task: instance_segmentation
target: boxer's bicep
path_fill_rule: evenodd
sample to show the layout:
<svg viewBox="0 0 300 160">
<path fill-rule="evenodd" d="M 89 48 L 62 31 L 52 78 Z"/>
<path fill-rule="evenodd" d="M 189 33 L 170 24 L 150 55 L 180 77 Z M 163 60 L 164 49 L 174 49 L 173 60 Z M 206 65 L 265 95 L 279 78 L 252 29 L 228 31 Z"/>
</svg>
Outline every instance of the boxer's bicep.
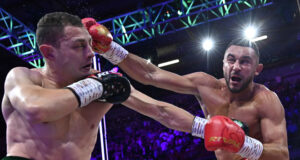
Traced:
<svg viewBox="0 0 300 160">
<path fill-rule="evenodd" d="M 264 108 L 264 113 L 262 118 L 261 121 L 261 126 L 262 134 L 264 142 L 269 143 L 275 142 L 280 144 L 285 145 L 287 144 L 286 137 L 286 125 L 284 109 L 277 96 L 273 95 L 269 95 L 270 97 L 266 99 L 270 104 L 269 103 L 265 110 Z"/>
<path fill-rule="evenodd" d="M 188 79 L 184 77 L 171 72 L 166 71 L 156 66 L 144 59 L 135 55 L 131 54 L 129 54 L 119 65 L 122 69 L 124 71 L 132 78 L 140 82 L 141 83 L 148 85 L 152 85 L 161 88 L 187 94 L 196 94 L 197 92 L 197 87 Z"/>
<path fill-rule="evenodd" d="M 28 69 L 26 68 L 21 67 L 17 67 L 13 69 L 8 73 L 8 74 L 5 81 L 5 92 L 7 96 L 9 101 L 16 110 L 27 118 L 29 107 L 27 107 L 31 104 L 27 103 L 28 99 L 30 99 L 28 98 L 35 95 L 33 91 L 37 88 L 34 84 L 30 79 Z"/>
<path fill-rule="evenodd" d="M 67 89 L 47 89 L 35 84 L 30 77 L 30 73 L 29 69 L 20 67 L 12 69 L 7 76 L 5 83 L 5 91 L 12 106 L 15 109 L 28 120 L 39 122 L 44 122 L 48 121 L 55 120 L 69 113 L 77 108 L 78 103 L 73 93 Z"/>
<path fill-rule="evenodd" d="M 270 159 L 274 158 L 283 159 L 288 159 L 287 137 L 286 124 L 284 109 L 280 101 L 276 95 L 269 95 L 267 99 L 265 100 L 269 102 L 269 103 L 264 112 L 264 117 L 262 117 L 260 125 L 261 125 L 261 131 L 263 139 L 264 149 L 262 156 L 263 159 Z"/>
<path fill-rule="evenodd" d="M 159 122 L 165 126 L 169 128 L 181 131 L 190 132 L 191 132 L 192 123 L 193 123 L 194 116 L 188 112 L 182 109 L 171 104 L 156 100 L 132 88 L 132 92 L 130 96 L 123 104 L 129 108 L 130 108 L 146 116 L 150 117 Z"/>
<path fill-rule="evenodd" d="M 196 88 L 206 87 L 215 88 L 219 86 L 220 85 L 218 80 L 214 77 L 204 72 L 196 72 L 194 73 L 189 74 L 183 76 L 195 85 L 198 87 Z"/>
</svg>

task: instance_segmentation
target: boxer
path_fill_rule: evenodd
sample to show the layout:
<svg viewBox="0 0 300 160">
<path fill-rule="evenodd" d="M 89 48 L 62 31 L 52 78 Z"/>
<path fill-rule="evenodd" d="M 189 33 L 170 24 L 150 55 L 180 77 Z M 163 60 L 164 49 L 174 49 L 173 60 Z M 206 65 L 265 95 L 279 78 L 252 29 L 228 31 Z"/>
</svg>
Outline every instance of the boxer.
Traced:
<svg viewBox="0 0 300 160">
<path fill-rule="evenodd" d="M 239 141 L 227 137 L 222 134 L 231 127 L 219 127 L 221 122 L 215 123 L 208 123 L 215 127 L 209 127 L 214 136 L 210 136 L 209 140 L 205 140 L 207 149 L 215 151 L 216 158 L 220 160 L 227 160 L 244 159 L 242 158 L 268 160 L 279 159 L 284 160 L 289 158 L 287 139 L 286 125 L 284 109 L 277 95 L 263 85 L 255 83 L 253 80 L 263 69 L 263 64 L 259 63 L 259 50 L 255 43 L 243 39 L 234 40 L 229 44 L 225 52 L 223 62 L 223 68 L 224 78 L 218 79 L 210 75 L 203 72 L 197 72 L 182 76 L 161 69 L 141 58 L 129 52 L 118 44 L 112 41 L 111 35 L 105 27 L 99 24 L 92 18 L 85 18 L 83 22 L 93 39 L 93 49 L 112 63 L 117 65 L 131 77 L 136 80 L 144 84 L 150 85 L 180 93 L 195 95 L 199 102 L 206 117 L 208 118 L 221 115 L 236 119 L 246 123 L 249 127 L 249 137 L 244 138 L 237 138 Z M 203 129 L 198 129 L 204 126 L 200 120 L 196 117 L 193 124 L 192 134 L 195 136 L 203 137 Z M 227 126 L 224 121 L 222 126 Z M 243 137 L 242 133 L 239 137 Z"/>
</svg>

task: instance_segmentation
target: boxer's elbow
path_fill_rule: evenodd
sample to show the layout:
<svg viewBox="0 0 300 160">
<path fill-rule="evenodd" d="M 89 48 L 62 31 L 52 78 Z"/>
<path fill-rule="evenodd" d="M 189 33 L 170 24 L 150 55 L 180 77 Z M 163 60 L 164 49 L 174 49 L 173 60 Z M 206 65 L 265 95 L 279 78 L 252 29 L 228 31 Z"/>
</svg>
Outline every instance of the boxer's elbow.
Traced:
<svg viewBox="0 0 300 160">
<path fill-rule="evenodd" d="M 149 73 L 146 73 L 141 76 L 140 82 L 146 85 L 150 85 L 154 84 L 155 80 L 155 73 L 151 72 L 147 72 Z"/>
<path fill-rule="evenodd" d="M 31 98 L 22 97 L 16 96 L 12 96 L 14 97 L 10 97 L 10 101 L 14 109 L 22 116 L 27 120 L 31 122 L 36 122 L 40 121 L 41 117 L 41 109 L 35 103 L 31 101 Z"/>
<path fill-rule="evenodd" d="M 142 75 L 141 73 L 141 77 L 140 82 L 146 85 L 151 85 L 158 86 L 162 83 L 162 79 L 165 77 L 163 73 L 161 72 L 162 71 L 156 68 L 151 68 L 153 69 L 150 69 L 145 72 L 144 71 Z"/>
<path fill-rule="evenodd" d="M 264 144 L 264 150 L 259 160 L 269 160 L 278 159 L 283 160 L 287 160 L 291 159 L 289 157 L 289 152 L 287 147 L 285 146 L 279 146 L 279 144 Z"/>
<path fill-rule="evenodd" d="M 30 100 L 30 98 L 24 102 L 25 106 L 24 107 L 24 112 L 25 118 L 29 121 L 36 123 L 38 123 L 45 122 L 47 117 L 48 117 L 45 109 L 47 107 L 37 101 Z"/>
<path fill-rule="evenodd" d="M 287 147 L 280 147 L 279 152 L 274 151 L 276 152 L 274 153 L 278 155 L 273 155 L 275 156 L 271 158 L 274 159 L 276 156 L 276 160 L 278 157 L 278 159 L 283 160 L 289 160 L 290 159 L 289 156 L 289 152 Z"/>
<path fill-rule="evenodd" d="M 27 120 L 34 123 L 38 123 L 45 122 L 46 120 L 46 115 L 39 106 L 32 105 L 28 105 L 26 108 L 26 109 L 23 115 L 24 115 Z"/>
<path fill-rule="evenodd" d="M 290 159 L 289 156 L 289 152 L 287 147 L 283 147 L 281 150 L 282 155 L 282 159 L 285 160 L 289 160 Z"/>
<path fill-rule="evenodd" d="M 48 117 L 45 110 L 46 106 L 43 104 L 39 103 L 39 100 L 34 100 L 31 98 L 26 98 L 21 101 L 23 101 L 21 106 L 19 107 L 21 111 L 23 116 L 29 121 L 35 123 L 39 123 L 47 121 L 46 118 Z"/>
</svg>

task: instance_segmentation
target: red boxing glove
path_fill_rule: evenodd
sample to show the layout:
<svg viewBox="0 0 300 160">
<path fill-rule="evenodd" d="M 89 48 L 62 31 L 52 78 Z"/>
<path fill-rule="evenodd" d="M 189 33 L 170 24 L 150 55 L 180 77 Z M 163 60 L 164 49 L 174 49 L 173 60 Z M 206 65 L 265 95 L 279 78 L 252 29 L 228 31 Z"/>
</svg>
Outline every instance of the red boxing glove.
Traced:
<svg viewBox="0 0 300 160">
<path fill-rule="evenodd" d="M 86 29 L 89 30 L 89 28 L 93 25 L 97 24 L 96 20 L 93 18 L 83 18 L 81 21 Z"/>
<path fill-rule="evenodd" d="M 231 152 L 236 153 L 241 149 L 244 143 L 245 139 L 245 134 L 242 128 L 240 127 L 234 122 L 231 119 L 224 116 L 214 116 L 209 120 L 205 126 L 205 131 L 204 135 L 205 139 L 205 145 L 206 149 L 210 151 L 214 151 L 217 149 L 223 149 Z"/>
<path fill-rule="evenodd" d="M 95 19 L 91 18 L 86 18 L 82 19 L 82 22 L 92 37 L 93 41 L 92 46 L 94 50 L 95 51 L 99 53 L 103 53 L 109 50 L 110 49 L 110 45 L 113 39 L 113 38 L 109 30 L 104 26 L 96 22 Z"/>
</svg>

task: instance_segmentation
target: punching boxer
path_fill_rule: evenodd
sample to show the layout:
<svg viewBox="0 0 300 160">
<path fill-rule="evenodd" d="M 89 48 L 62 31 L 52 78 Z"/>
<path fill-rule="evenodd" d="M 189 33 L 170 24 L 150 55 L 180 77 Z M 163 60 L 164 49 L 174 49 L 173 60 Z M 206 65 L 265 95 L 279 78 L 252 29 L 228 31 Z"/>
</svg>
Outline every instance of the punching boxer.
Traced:
<svg viewBox="0 0 300 160">
<path fill-rule="evenodd" d="M 212 76 L 202 72 L 197 72 L 182 76 L 163 70 L 135 55 L 130 53 L 118 44 L 107 40 L 111 38 L 111 35 L 105 27 L 99 24 L 92 18 L 82 19 L 93 39 L 93 49 L 113 64 L 117 65 L 131 77 L 136 80 L 144 84 L 151 85 L 176 92 L 195 95 L 199 102 L 206 117 L 208 118 L 221 115 L 236 119 L 246 123 L 249 127 L 249 137 L 242 139 L 238 142 L 235 140 L 228 140 L 228 137 L 224 136 L 224 127 L 211 127 L 209 132 L 215 135 L 204 142 L 211 144 L 205 145 L 207 149 L 215 151 L 216 157 L 220 160 L 229 160 L 246 158 L 251 159 L 273 160 L 278 159 L 282 160 L 289 159 L 285 116 L 284 109 L 277 95 L 263 85 L 255 83 L 253 80 L 255 76 L 259 75 L 263 68 L 263 65 L 259 63 L 259 53 L 258 48 L 255 43 L 244 40 L 233 40 L 228 46 L 225 52 L 223 62 L 223 68 L 224 78 L 218 79 Z M 193 124 L 192 135 L 196 136 L 203 137 L 203 127 L 207 123 L 196 117 Z M 215 121 L 213 117 L 213 122 L 209 122 L 210 126 L 219 126 L 222 124 L 226 126 L 227 119 L 221 122 L 214 123 Z M 231 148 L 234 143 L 235 147 Z"/>
</svg>

